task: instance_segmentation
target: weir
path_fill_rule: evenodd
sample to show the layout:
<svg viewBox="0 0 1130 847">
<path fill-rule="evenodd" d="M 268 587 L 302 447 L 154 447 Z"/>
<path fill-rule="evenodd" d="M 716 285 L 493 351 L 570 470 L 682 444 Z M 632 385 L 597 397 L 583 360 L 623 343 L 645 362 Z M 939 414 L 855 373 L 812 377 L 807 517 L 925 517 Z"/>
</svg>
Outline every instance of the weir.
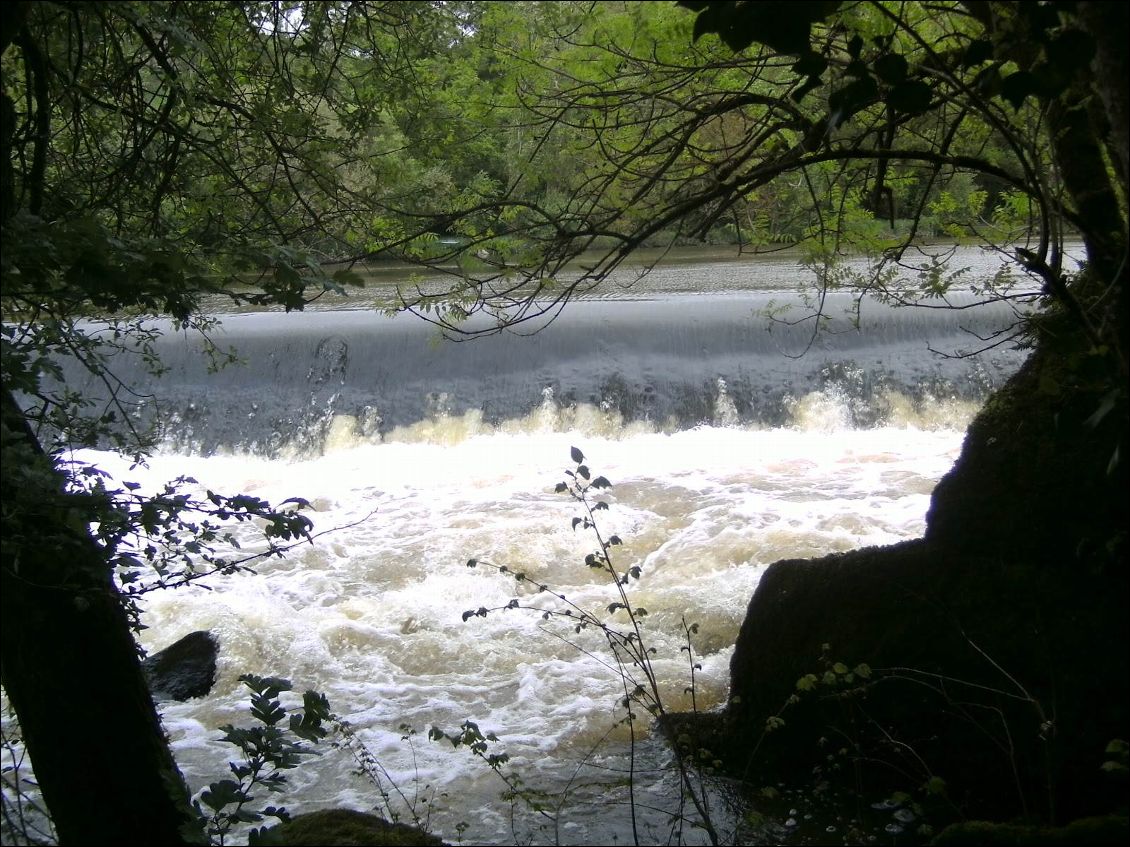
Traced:
<svg viewBox="0 0 1130 847">
<path fill-rule="evenodd" d="M 746 293 L 655 299 L 582 301 L 570 304 L 557 319 L 534 334 L 521 329 L 461 342 L 444 339 L 436 328 L 412 316 L 349 310 L 291 314 L 259 313 L 226 316 L 212 339 L 222 351 L 232 347 L 240 361 L 213 374 L 199 339 L 169 333 L 156 344 L 167 371 L 157 379 L 145 373 L 136 357 L 117 357 L 114 373 L 144 398 L 134 410 L 137 420 L 157 426 L 165 449 L 206 455 L 236 451 L 266 456 L 319 454 L 332 436 L 378 440 L 421 422 L 471 415 L 480 426 L 493 427 L 541 409 L 551 419 L 556 411 L 590 407 L 625 424 L 642 423 L 656 430 L 673 431 L 705 424 L 783 426 L 790 421 L 798 401 L 814 392 L 837 392 L 847 404 L 851 427 L 891 424 L 892 397 L 912 406 L 930 398 L 980 401 L 1018 367 L 1024 354 L 1005 345 L 971 359 L 961 356 L 1016 321 L 1012 308 L 999 304 L 958 311 L 864 304 L 858 327 L 841 315 L 850 303 L 846 295 L 830 295 L 824 309 L 834 317 L 813 337 L 814 321 L 790 323 L 766 319 L 774 294 Z"/>
</svg>

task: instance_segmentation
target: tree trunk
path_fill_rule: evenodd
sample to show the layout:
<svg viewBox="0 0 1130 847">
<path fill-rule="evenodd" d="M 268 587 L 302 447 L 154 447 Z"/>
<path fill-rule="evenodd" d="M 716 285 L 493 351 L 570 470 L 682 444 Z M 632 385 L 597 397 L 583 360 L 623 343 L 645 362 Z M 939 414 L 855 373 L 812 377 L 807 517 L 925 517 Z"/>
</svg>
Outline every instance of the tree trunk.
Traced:
<svg viewBox="0 0 1130 847">
<path fill-rule="evenodd" d="M 61 844 L 168 844 L 205 843 L 184 782 L 173 759 L 145 681 L 125 610 L 113 583 L 104 550 L 90 536 L 81 510 L 69 507 L 62 476 L 40 448 L 12 394 L 2 390 L 2 534 L 2 682 L 21 726 L 23 737 Z"/>
</svg>

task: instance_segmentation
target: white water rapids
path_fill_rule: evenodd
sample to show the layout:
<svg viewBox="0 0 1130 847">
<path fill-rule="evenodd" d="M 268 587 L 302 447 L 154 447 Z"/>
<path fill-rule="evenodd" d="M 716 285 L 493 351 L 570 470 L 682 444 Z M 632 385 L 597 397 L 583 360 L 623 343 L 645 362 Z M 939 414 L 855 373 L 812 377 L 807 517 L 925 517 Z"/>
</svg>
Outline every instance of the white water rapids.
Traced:
<svg viewBox="0 0 1130 847">
<path fill-rule="evenodd" d="M 185 472 L 213 490 L 249 493 L 275 501 L 302 495 L 314 504 L 316 529 L 345 527 L 280 559 L 261 562 L 256 573 L 211 580 L 213 590 L 183 589 L 147 597 L 143 642 L 152 651 L 198 628 L 220 637 L 219 677 L 212 695 L 161 707 L 176 757 L 194 789 L 222 776 L 235 749 L 218 741 L 221 724 L 251 725 L 240 673 L 285 676 L 299 689 L 322 690 L 408 798 L 429 798 L 416 808 L 435 831 L 454 842 L 461 821 L 469 843 L 604 843 L 631 840 L 625 792 L 605 785 L 622 782 L 629 765 L 620 686 L 601 638 L 519 609 L 462 620 L 464 610 L 505 606 L 511 598 L 550 609 L 565 605 L 487 567 L 467 568 L 471 556 L 519 570 L 586 609 L 599 613 L 616 599 L 612 586 L 582 562 L 594 540 L 569 528 L 576 505 L 553 489 L 570 463 L 569 447 L 580 446 L 593 470 L 613 481 L 601 528 L 624 539 L 615 552 L 617 566 L 643 568 L 631 598 L 650 612 L 643 623 L 672 710 L 690 709 L 689 672 L 680 622 L 697 623 L 695 697 L 700 710 L 718 706 L 726 696 L 729 658 L 747 603 L 765 567 L 780 558 L 813 556 L 915 537 L 922 532 L 930 492 L 959 450 L 961 411 L 946 403 L 933 410 L 943 424 L 936 430 L 922 419 L 869 430 L 845 429 L 835 398 L 813 395 L 800 404 L 796 426 L 769 430 L 705 427 L 669 434 L 625 430 L 608 439 L 585 431 L 556 431 L 549 411 L 540 409 L 513 429 L 460 439 L 463 422 L 449 421 L 380 445 L 340 446 L 315 459 L 291 463 L 248 457 L 158 456 L 143 477 L 154 484 Z M 505 752 L 528 788 L 565 793 L 555 831 L 540 817 L 520 810 L 514 832 L 502 782 L 465 750 L 425 740 L 431 725 L 452 731 L 469 718 L 501 739 L 491 752 Z M 312 759 L 291 775 L 286 804 L 292 812 L 342 805 L 366 810 L 381 802 L 374 785 L 354 774 L 349 755 L 340 749 Z M 667 762 L 663 747 L 645 748 L 636 786 L 648 804 L 674 811 L 673 776 L 646 772 Z M 665 815 L 648 813 L 651 842 L 666 842 Z M 97 462 L 127 478 L 139 478 L 114 457 L 102 453 Z M 405 723 L 419 731 L 410 744 L 402 739 Z"/>
<path fill-rule="evenodd" d="M 280 315 L 230 317 L 237 348 L 252 352 L 250 368 L 211 379 L 178 348 L 165 352 L 174 370 L 149 388 L 169 384 L 164 450 L 138 469 L 114 454 L 86 450 L 78 456 L 151 491 L 182 473 L 198 480 L 198 490 L 310 501 L 315 532 L 334 530 L 241 574 L 144 596 L 143 645 L 152 652 L 197 629 L 220 638 L 218 680 L 208 697 L 160 706 L 175 756 L 194 792 L 226 776 L 236 749 L 220 741 L 220 725 L 252 726 L 240 674 L 277 675 L 322 692 L 383 769 L 380 788 L 359 774 L 348 749 L 328 747 L 288 774 L 289 792 L 263 799 L 297 813 L 341 805 L 420 821 L 448 842 L 602 844 L 632 841 L 626 781 L 633 768 L 641 841 L 668 843 L 679 797 L 666 746 L 643 733 L 634 760 L 619 701 L 625 692 L 602 637 L 520 608 L 464 619 L 465 611 L 519 604 L 561 610 L 568 601 L 624 626 L 624 614 L 604 611 L 617 597 L 607 577 L 583 564 L 595 539 L 571 525 L 577 504 L 555 491 L 576 445 L 593 471 L 612 481 L 599 529 L 624 541 L 612 554 L 620 572 L 638 565 L 642 577 L 630 586 L 670 711 L 692 708 L 684 623 L 694 624 L 694 704 L 704 711 L 726 701 L 730 654 L 750 598 L 767 565 L 784 558 L 812 557 L 921 536 L 930 493 L 957 456 L 965 427 L 986 394 L 1018 365 L 1022 354 L 996 350 L 997 360 L 955 360 L 933 355 L 939 333 L 953 349 L 969 340 L 966 313 L 928 312 L 929 320 L 878 310 L 877 325 L 825 337 L 807 360 L 782 357 L 783 339 L 754 322 L 748 296 L 683 297 L 667 294 L 654 302 L 578 304 L 542 336 L 440 349 L 400 319 L 379 325 L 359 312 L 321 312 L 291 336 Z M 426 739 L 431 726 L 453 732 L 467 719 L 499 737 L 488 752 L 509 754 L 504 770 L 546 797 L 552 821 L 500 796 L 508 786 L 465 749 Z M 466 567 L 471 557 L 527 574 L 525 583 L 488 566 Z M 245 553 L 262 546 L 252 527 L 240 527 Z M 687 826 L 681 839 L 704 843 L 705 835 Z M 715 274 L 718 266 L 670 272 Z M 986 325 L 1014 319 L 1006 308 Z M 716 825 L 732 825 L 719 805 Z"/>
</svg>

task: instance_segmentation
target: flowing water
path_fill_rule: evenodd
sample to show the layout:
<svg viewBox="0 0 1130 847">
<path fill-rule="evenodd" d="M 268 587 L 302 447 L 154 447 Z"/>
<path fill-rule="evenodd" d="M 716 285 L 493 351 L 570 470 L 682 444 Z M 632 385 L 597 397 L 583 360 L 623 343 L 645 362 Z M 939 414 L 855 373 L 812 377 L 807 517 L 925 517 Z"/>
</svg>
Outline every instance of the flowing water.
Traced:
<svg viewBox="0 0 1130 847">
<path fill-rule="evenodd" d="M 667 842 L 678 795 L 666 747 L 645 735 L 632 756 L 619 679 L 601 636 L 520 608 L 464 619 L 465 611 L 519 605 L 559 611 L 567 600 L 623 626 L 624 612 L 604 613 L 616 591 L 583 561 L 595 539 L 570 525 L 577 505 L 554 491 L 576 445 L 593 471 L 612 481 L 600 530 L 624 540 L 612 553 L 619 568 L 641 567 L 632 591 L 670 710 L 693 705 L 683 623 L 696 624 L 693 703 L 706 710 L 725 702 L 732 645 L 759 577 L 772 562 L 919 537 L 931 490 L 953 462 L 974 409 L 1021 363 L 1023 354 L 1003 346 L 975 358 L 954 358 L 1016 317 L 1002 304 L 960 311 L 894 310 L 866 303 L 859 328 L 838 319 L 813 341 L 810 325 L 768 324 L 760 315 L 797 282 L 795 266 L 730 264 L 663 267 L 624 296 L 575 302 L 549 328 L 531 337 L 504 334 L 461 345 L 442 341 L 421 321 L 357 310 L 228 315 L 216 340 L 247 361 L 211 375 L 192 341 L 170 335 L 161 345 L 170 372 L 157 381 L 129 378 L 155 397 L 136 414 L 161 421 L 164 446 L 145 469 L 98 451 L 82 457 L 149 488 L 183 473 L 216 491 L 309 500 L 316 531 L 337 529 L 245 574 L 146 596 L 142 641 L 152 651 L 193 630 L 209 629 L 221 639 L 218 683 L 208 697 L 161 706 L 175 754 L 193 788 L 224 776 L 235 749 L 218 741 L 222 724 L 251 725 L 239 674 L 278 675 L 323 693 L 385 770 L 381 783 L 402 820 L 413 809 L 446 839 L 476 843 L 608 843 L 632 841 L 625 785 L 632 766 L 643 841 Z M 293 813 L 340 805 L 369 810 L 385 803 L 345 749 L 330 749 L 292 773 L 284 802 Z M 503 782 L 465 749 L 426 739 L 432 725 L 451 732 L 468 719 L 499 737 L 489 752 L 509 754 L 507 766 L 529 789 L 550 792 L 554 822 L 500 798 Z M 969 253 L 974 278 L 993 274 L 993 259 Z M 489 566 L 466 567 L 472 557 L 528 574 L 521 583 Z M 248 551 L 258 543 L 246 526 L 240 530 Z"/>
</svg>

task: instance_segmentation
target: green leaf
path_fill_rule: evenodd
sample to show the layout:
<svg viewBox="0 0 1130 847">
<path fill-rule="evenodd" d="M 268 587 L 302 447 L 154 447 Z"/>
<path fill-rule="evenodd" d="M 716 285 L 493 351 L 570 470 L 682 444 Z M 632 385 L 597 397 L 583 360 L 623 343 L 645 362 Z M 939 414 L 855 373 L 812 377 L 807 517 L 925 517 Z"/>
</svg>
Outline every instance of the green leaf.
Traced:
<svg viewBox="0 0 1130 847">
<path fill-rule="evenodd" d="M 940 796 L 945 795 L 947 786 L 946 781 L 942 778 L 937 776 L 933 776 L 923 785 L 923 789 L 928 795 Z"/>
<path fill-rule="evenodd" d="M 238 802 L 246 797 L 239 783 L 232 780 L 222 780 L 210 784 L 208 788 L 202 792 L 200 800 L 210 808 L 216 811 L 220 811 L 228 805 Z"/>
</svg>

